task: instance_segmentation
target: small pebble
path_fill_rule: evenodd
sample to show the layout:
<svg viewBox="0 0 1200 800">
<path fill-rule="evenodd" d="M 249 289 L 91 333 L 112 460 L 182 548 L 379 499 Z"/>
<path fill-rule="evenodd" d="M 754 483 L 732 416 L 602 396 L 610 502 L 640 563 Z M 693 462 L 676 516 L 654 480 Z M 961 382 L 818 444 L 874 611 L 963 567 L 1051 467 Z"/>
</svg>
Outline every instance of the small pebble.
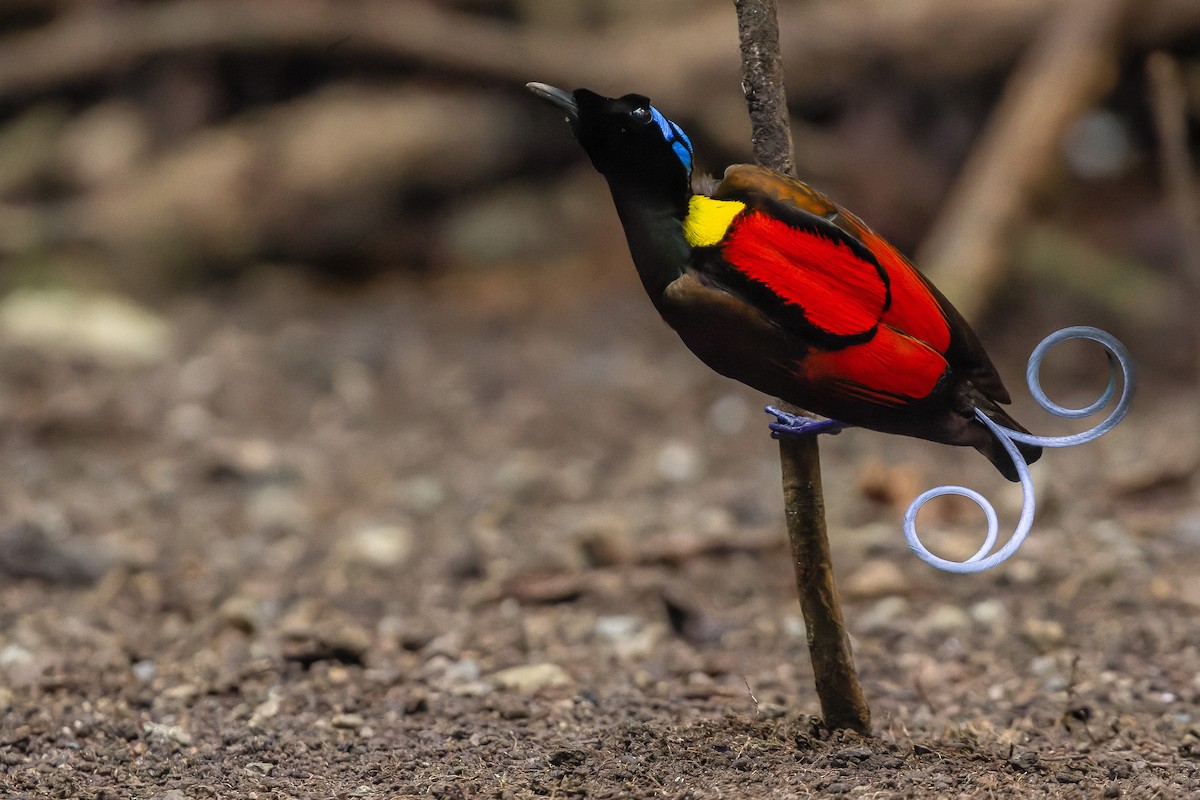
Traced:
<svg viewBox="0 0 1200 800">
<path fill-rule="evenodd" d="M 857 619 L 854 627 L 865 633 L 876 633 L 891 629 L 901 618 L 910 615 L 911 609 L 909 601 L 899 596 L 888 596 L 879 600 Z"/>
<path fill-rule="evenodd" d="M 627 521 L 618 514 L 589 516 L 574 530 L 574 538 L 585 562 L 590 566 L 599 567 L 617 566 L 633 562 L 636 558 L 636 546 L 629 532 Z"/>
<path fill-rule="evenodd" d="M 273 718 L 278 714 L 281 708 L 280 697 L 280 692 L 278 687 L 272 687 L 268 692 L 268 698 L 255 707 L 247 724 L 249 728 L 261 728 L 266 720 Z"/>
<path fill-rule="evenodd" d="M 254 633 L 262 628 L 263 620 L 257 602 L 249 597 L 235 595 L 228 598 L 223 602 L 218 610 L 218 615 L 222 622 L 237 630 L 247 634 Z"/>
<path fill-rule="evenodd" d="M 400 490 L 400 501 L 411 511 L 418 514 L 430 514 L 444 504 L 447 498 L 447 491 L 441 480 L 431 475 L 418 475 L 405 482 Z"/>
<path fill-rule="evenodd" d="M 1052 650 L 1062 645 L 1065 639 L 1065 630 L 1059 622 L 1051 620 L 1033 619 L 1027 619 L 1022 626 L 1022 635 L 1035 647 L 1043 652 Z"/>
<path fill-rule="evenodd" d="M 1057 659 L 1055 657 L 1043 655 L 1035 658 L 1030 662 L 1029 669 L 1030 673 L 1041 678 L 1058 674 L 1059 672 Z"/>
<path fill-rule="evenodd" d="M 1005 578 L 1013 584 L 1019 586 L 1028 586 L 1036 583 L 1041 580 L 1043 569 L 1036 561 L 1012 559 L 1005 573 Z"/>
<path fill-rule="evenodd" d="M 873 754 L 872 750 L 865 748 L 858 748 L 848 747 L 837 750 L 836 757 L 845 761 L 862 761 L 870 758 Z"/>
<path fill-rule="evenodd" d="M 674 483 L 685 483 L 693 481 L 698 478 L 701 471 L 700 457 L 696 449 L 690 445 L 677 441 L 672 441 L 665 444 L 658 453 L 656 464 L 659 475 L 668 481 Z"/>
<path fill-rule="evenodd" d="M 553 663 L 539 663 L 541 664 L 522 665 L 498 671 L 491 676 L 491 682 L 499 688 L 527 692 L 535 692 L 544 688 L 567 686 L 572 684 L 573 680 L 563 668 Z"/>
<path fill-rule="evenodd" d="M 766 702 L 759 704 L 756 709 L 758 714 L 762 717 L 768 719 L 775 719 L 783 717 L 788 713 L 788 707 L 783 704 Z"/>
<path fill-rule="evenodd" d="M 783 618 L 783 630 L 788 637 L 799 639 L 806 639 L 806 626 L 802 617 L 790 615 Z"/>
<path fill-rule="evenodd" d="M 442 680 L 448 685 L 464 684 L 477 681 L 480 675 L 479 663 L 471 659 L 460 659 L 449 664 L 442 673 Z"/>
<path fill-rule="evenodd" d="M 404 562 L 410 555 L 413 549 L 413 534 L 408 527 L 397 524 L 372 523 L 362 526 L 353 532 L 348 543 L 348 555 L 353 561 L 375 567 L 382 568 L 394 567 Z"/>
<path fill-rule="evenodd" d="M 1029 672 L 1040 679 L 1042 690 L 1048 692 L 1059 691 L 1067 687 L 1068 682 L 1063 669 L 1057 657 L 1050 655 L 1044 655 L 1033 659 L 1030 663 Z"/>
<path fill-rule="evenodd" d="M 972 620 L 977 624 L 992 631 L 1001 631 L 1008 627 L 1010 616 L 1008 610 L 1002 601 L 995 599 L 988 599 L 973 604 L 968 611 Z"/>
<path fill-rule="evenodd" d="M 365 721 L 361 714 L 355 713 L 343 713 L 334 715 L 329 722 L 335 728 L 356 730 L 362 728 L 365 723 Z"/>
<path fill-rule="evenodd" d="M 0 650 L 0 669 L 6 669 L 15 664 L 23 664 L 33 661 L 33 654 L 28 649 L 16 643 L 10 643 Z"/>
<path fill-rule="evenodd" d="M 184 402 L 173 407 L 167 413 L 165 421 L 165 429 L 177 438 L 189 442 L 198 441 L 208 434 L 212 427 L 212 416 L 203 405 L 193 402 Z"/>
<path fill-rule="evenodd" d="M 903 594 L 910 590 L 910 581 L 903 571 L 894 561 L 879 559 L 872 559 L 867 561 L 850 575 L 843 584 L 845 596 L 849 599 L 866 599 Z"/>
<path fill-rule="evenodd" d="M 286 485 L 268 484 L 257 488 L 250 494 L 245 507 L 246 522 L 251 528 L 276 534 L 302 532 L 310 527 L 310 514 L 307 502 L 295 488 Z"/>
<path fill-rule="evenodd" d="M 136 680 L 141 683 L 149 683 L 155 676 L 157 671 L 155 662 L 151 660 L 139 660 L 132 665 L 131 669 Z"/>
<path fill-rule="evenodd" d="M 186 747 L 192 743 L 192 736 L 180 725 L 170 725 L 152 722 L 148 722 L 143 725 L 143 735 L 148 741 L 171 742 Z"/>
<path fill-rule="evenodd" d="M 182 703 L 188 703 L 195 699 L 201 692 L 200 688 L 196 685 L 191 683 L 183 683 L 168 687 L 162 691 L 161 695 L 163 698 Z"/>
<path fill-rule="evenodd" d="M 634 635 L 642 623 L 638 617 L 630 615 L 618 615 L 616 616 L 605 616 L 597 618 L 594 627 L 595 633 L 602 638 L 613 640 L 622 639 Z"/>
<path fill-rule="evenodd" d="M 736 434 L 744 429 L 749 417 L 749 407 L 745 399 L 740 394 L 725 394 L 716 400 L 709 409 L 708 416 L 710 425 L 721 432 L 727 434 Z"/>
<path fill-rule="evenodd" d="M 940 635 L 945 635 L 960 631 L 970 626 L 971 620 L 967 612 L 956 606 L 947 604 L 937 606 L 924 618 L 917 623 L 918 633 Z"/>
</svg>

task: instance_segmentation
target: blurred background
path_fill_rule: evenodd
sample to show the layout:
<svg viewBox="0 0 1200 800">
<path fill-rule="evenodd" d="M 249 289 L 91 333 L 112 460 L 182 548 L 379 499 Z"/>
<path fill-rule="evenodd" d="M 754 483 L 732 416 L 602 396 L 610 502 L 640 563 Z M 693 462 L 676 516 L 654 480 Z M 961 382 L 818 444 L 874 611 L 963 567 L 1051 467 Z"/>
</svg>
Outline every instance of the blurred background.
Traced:
<svg viewBox="0 0 1200 800">
<path fill-rule="evenodd" d="M 584 259 L 626 281 L 603 189 L 554 114 L 530 100 L 521 86 L 531 79 L 614 94 L 642 92 L 687 128 L 697 142 L 701 168 L 718 173 L 729 163 L 748 160 L 748 131 L 728 2 L 523 0 L 403 1 L 235 0 L 13 0 L 0 9 L 0 251 L 4 255 L 3 288 L 59 282 L 139 293 L 188 290 L 236 278 L 267 263 L 339 280 L 398 274 L 425 279 L 456 271 L 520 270 Z M 975 318 L 1016 297 L 1023 304 L 1050 293 L 1156 328 L 1184 311 L 1176 287 L 1189 239 L 1162 177 L 1179 158 L 1162 150 L 1164 135 L 1189 156 L 1200 80 L 1194 57 L 1200 12 L 1187 0 L 1132 3 L 1074 1 L 1063 15 L 1051 0 L 909 1 L 782 2 L 783 45 L 800 173 L 913 254 L 926 242 L 923 264 Z M 1184 120 L 1168 132 L 1156 123 L 1156 84 L 1177 91 Z M 1160 50 L 1168 76 L 1156 80 L 1147 60 Z M 977 221 L 970 227 L 953 218 L 964 198 Z"/>
<path fill-rule="evenodd" d="M 720 535 L 775 520 L 777 484 L 755 393 L 711 375 L 680 347 L 643 298 L 606 190 L 558 116 L 523 89 L 529 79 L 614 94 L 642 92 L 692 134 L 702 172 L 750 159 L 733 9 L 726 1 L 462 0 L 10 0 L 0 7 L 0 411 L 10 458 L 42 465 L 7 475 L 5 514 L 20 522 L 9 571 L 104 573 L 105 566 L 40 567 L 16 562 L 66 543 L 108 535 L 153 559 L 172 551 L 162 537 L 205 543 L 205 525 L 189 533 L 165 521 L 190 502 L 231 541 L 296 527 L 306 553 L 375 520 L 399 538 L 477 554 L 497 581 L 510 568 L 487 559 L 521 538 L 520 518 L 536 519 L 557 564 L 563 521 L 641 499 L 644 515 L 618 519 L 637 535 L 708 525 Z M 1107 445 L 1113 458 L 1086 461 L 1108 498 L 1130 496 L 1171 521 L 1193 498 L 1200 333 L 1200 233 L 1194 161 L 1200 112 L 1200 4 L 1184 0 L 904 0 L 781 2 L 781 35 L 800 174 L 911 254 L 976 326 L 1014 387 L 1032 345 L 1055 328 L 1085 323 L 1112 330 L 1135 351 L 1145 386 L 1135 417 L 1160 424 Z M 830 469 L 851 496 L 830 506 L 855 524 L 888 519 L 950 463 L 992 478 L 973 454 L 862 433 L 829 441 Z M 1050 358 L 1046 383 L 1065 401 L 1090 399 L 1103 383 L 1103 363 L 1080 344 Z M 724 481 L 725 498 L 664 519 L 664 496 L 688 508 L 707 481 Z M 94 473 L 101 463 L 129 484 L 115 496 Z M 139 522 L 112 532 L 117 496 Z M 212 490 L 229 474 L 250 481 L 239 494 Z M 1018 419 L 1038 413 L 1016 387 Z M 750 479 L 715 469 L 731 457 Z M 1055 475 L 1066 494 L 1084 477 Z M 68 475 L 82 494 L 62 491 Z"/>
<path fill-rule="evenodd" d="M 98 437 L 108 448 L 161 446 L 171 440 L 264 455 L 307 436 L 399 438 L 378 466 L 391 476 L 393 513 L 408 523 L 425 513 L 405 506 L 410 483 L 458 512 L 439 524 L 457 530 L 484 507 L 496 479 L 554 483 L 579 470 L 566 494 L 609 504 L 625 489 L 597 489 L 604 476 L 627 469 L 611 452 L 646 447 L 663 469 L 645 482 L 698 474 L 710 435 L 743 449 L 762 436 L 757 395 L 710 375 L 680 347 L 642 299 L 607 192 L 557 115 L 524 91 L 528 79 L 610 93 L 643 92 L 693 135 L 701 171 L 748 159 L 749 130 L 740 89 L 734 13 L 728 2 L 298 0 L 9 0 L 0 10 L 0 324 L 8 443 L 23 455 L 29 436 Z M 782 40 L 800 175 L 864 218 L 918 261 L 977 327 L 1013 382 L 1034 342 L 1057 327 L 1085 322 L 1112 330 L 1133 349 L 1173 450 L 1147 445 L 1133 485 L 1186 484 L 1194 470 L 1195 395 L 1200 332 L 1200 233 L 1194 167 L 1200 97 L 1200 4 L 1175 0 L 820 1 L 781 3 Z M 1082 346 L 1051 359 L 1047 381 L 1068 399 L 1096 390 L 1103 372 Z M 19 519 L 46 512 L 47 498 L 35 482 L 9 494 L 8 512 Z M 461 438 L 467 451 L 486 452 L 475 488 L 449 459 Z M 923 468 L 964 454 L 927 447 L 903 458 Z M 834 463 L 858 459 L 844 436 L 831 445 Z M 870 490 L 899 503 L 916 484 Z M 763 481 L 761 514 L 772 514 L 771 479 Z M 910 447 L 870 436 L 871 447 Z M 455 416 L 485 423 L 455 429 Z"/>
</svg>

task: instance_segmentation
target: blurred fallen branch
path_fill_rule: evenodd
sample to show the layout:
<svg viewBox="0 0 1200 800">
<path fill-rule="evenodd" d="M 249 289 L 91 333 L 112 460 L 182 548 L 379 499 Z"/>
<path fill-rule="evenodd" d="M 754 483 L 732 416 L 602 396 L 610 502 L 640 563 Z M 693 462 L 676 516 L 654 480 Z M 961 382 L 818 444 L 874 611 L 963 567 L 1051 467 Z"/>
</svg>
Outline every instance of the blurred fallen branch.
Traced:
<svg viewBox="0 0 1200 800">
<path fill-rule="evenodd" d="M 255 0 L 179 0 L 150 4 L 120 4 L 83 8 L 67 13 L 41 29 L 9 37 L 0 48 L 0 97 L 42 91 L 126 68 L 130 64 L 156 56 L 210 50 L 254 51 L 275 48 L 338 48 L 382 54 L 426 65 L 524 82 L 532 74 L 574 82 L 589 73 L 599 77 L 594 61 L 612 43 L 608 36 L 567 37 L 558 32 L 537 31 L 475 15 L 452 11 L 429 3 L 400 0 Z M 687 24 L 682 40 L 705 38 L 725 16 L 708 13 Z M 658 47 L 630 48 L 619 53 L 645 51 L 644 68 L 662 61 Z M 661 31 L 639 34 L 647 45 L 660 37 Z"/>
<path fill-rule="evenodd" d="M 706 536 L 689 533 L 672 534 L 648 540 L 639 548 L 636 558 L 638 564 L 649 565 L 660 564 L 679 565 L 698 558 L 722 557 L 741 552 L 750 553 L 767 552 L 783 548 L 784 543 L 776 533 L 752 534 L 743 532 L 735 536 Z"/>
<path fill-rule="evenodd" d="M 176 0 L 150 4 L 82 5 L 37 30 L 5 37 L 0 43 L 0 98 L 43 91 L 118 71 L 150 57 L 203 50 L 254 51 L 271 48 L 332 48 L 388 56 L 407 62 L 522 83 L 532 75 L 562 83 L 669 97 L 682 107 L 705 103 L 718 85 L 737 93 L 737 55 L 710 45 L 729 29 L 732 11 L 724 2 L 698 9 L 686 19 L 671 19 L 669 29 L 640 19 L 601 31 L 540 30 L 411 0 Z M 1060 4 L 1054 0 L 907 0 L 903 4 L 890 0 L 823 0 L 784 7 L 780 43 L 789 60 L 786 79 L 792 97 L 840 91 L 886 72 L 919 83 L 977 76 L 1009 64 Z M 1200 30 L 1200 4 L 1190 0 L 1158 0 L 1141 9 L 1127 35 L 1136 46 L 1162 46 Z M 671 57 L 664 57 L 662 41 L 671 41 Z"/>
<path fill-rule="evenodd" d="M 944 206 L 945 210 L 920 250 L 917 260 L 968 320 L 977 318 L 1002 280 L 1009 261 L 1011 232 L 1027 213 L 1031 197 L 1060 159 L 1059 146 L 1065 132 L 1080 114 L 1108 90 L 1117 73 L 1117 40 L 1132 0 L 1069 0 L 1049 22 L 1024 56 Z"/>
<path fill-rule="evenodd" d="M 743 553 L 756 557 L 783 549 L 785 542 L 776 534 L 699 535 L 689 532 L 680 532 L 646 540 L 629 561 L 616 564 L 598 565 L 586 569 L 534 570 L 520 572 L 507 578 L 498 589 L 500 596 L 515 598 L 524 603 L 547 603 L 570 602 L 587 593 L 611 584 L 611 576 L 630 575 L 635 568 L 679 567 L 693 561 L 707 558 L 720 559 Z"/>
<path fill-rule="evenodd" d="M 319 257 L 322 253 L 303 253 L 305 246 L 370 248 L 371 242 L 397 235 L 396 186 L 428 194 L 485 181 L 527 157 L 536 144 L 523 135 L 503 101 L 466 91 L 384 90 L 341 86 L 278 105 L 261 114 L 198 131 L 176 147 L 104 181 L 53 215 L 54 229 L 46 234 L 49 241 L 83 239 L 132 255 L 168 244 L 177 257 L 192 260 L 246 258 L 290 236 L 290 257 Z"/>
</svg>

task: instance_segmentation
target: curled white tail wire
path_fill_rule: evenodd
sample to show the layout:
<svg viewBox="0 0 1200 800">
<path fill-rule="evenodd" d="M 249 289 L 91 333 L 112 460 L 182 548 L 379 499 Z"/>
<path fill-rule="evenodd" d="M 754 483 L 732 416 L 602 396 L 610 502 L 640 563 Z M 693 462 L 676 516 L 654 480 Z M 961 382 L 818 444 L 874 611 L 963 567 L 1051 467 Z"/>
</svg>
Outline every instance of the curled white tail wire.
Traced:
<svg viewBox="0 0 1200 800">
<path fill-rule="evenodd" d="M 1046 437 L 1018 432 L 993 422 L 977 409 L 976 415 L 998 438 L 1016 466 L 1023 495 L 1022 512 L 1013 534 L 1002 547 L 994 552 L 999 528 L 995 509 L 989 501 L 976 491 L 960 486 L 947 485 L 928 490 L 916 498 L 906 512 L 903 523 L 904 531 L 909 546 L 919 558 L 936 568 L 955 573 L 976 573 L 992 568 L 1011 557 L 1020 547 L 1032 527 L 1036 502 L 1029 466 L 1015 444 L 1019 442 L 1050 448 L 1068 447 L 1092 441 L 1115 427 L 1126 415 L 1132 398 L 1135 376 L 1132 358 L 1126 348 L 1111 334 L 1089 326 L 1076 326 L 1060 330 L 1045 338 L 1034 350 L 1029 360 L 1026 375 L 1031 394 L 1041 407 L 1055 416 L 1074 419 L 1088 417 L 1102 410 L 1112 401 L 1117 389 L 1117 366 L 1123 375 L 1121 393 L 1113 410 L 1104 421 L 1084 432 L 1058 437 Z M 1056 345 L 1069 339 L 1083 339 L 1097 342 L 1107 350 L 1110 367 L 1109 383 L 1099 399 L 1086 407 L 1075 409 L 1064 407 L 1050 400 L 1041 387 L 1040 370 L 1046 354 Z M 969 498 L 983 510 L 987 518 L 988 530 L 982 546 L 974 555 L 963 561 L 948 560 L 935 555 L 919 540 L 915 522 L 918 511 L 929 500 L 944 495 L 959 495 Z"/>
</svg>

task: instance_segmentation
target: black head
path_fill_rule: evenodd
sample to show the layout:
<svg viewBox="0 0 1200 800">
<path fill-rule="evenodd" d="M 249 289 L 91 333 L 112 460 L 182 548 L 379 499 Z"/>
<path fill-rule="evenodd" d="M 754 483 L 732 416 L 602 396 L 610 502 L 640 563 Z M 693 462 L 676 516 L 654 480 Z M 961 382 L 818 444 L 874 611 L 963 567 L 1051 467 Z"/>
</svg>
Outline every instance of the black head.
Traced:
<svg viewBox="0 0 1200 800">
<path fill-rule="evenodd" d="M 605 97 L 586 89 L 579 89 L 571 93 L 540 83 L 528 83 L 527 88 L 565 112 L 575 136 L 588 154 L 597 170 L 610 178 L 636 178 L 642 181 L 669 181 L 687 187 L 693 166 L 693 149 L 689 139 L 679 126 L 662 115 L 644 96 L 631 94 L 615 99 Z"/>
</svg>

